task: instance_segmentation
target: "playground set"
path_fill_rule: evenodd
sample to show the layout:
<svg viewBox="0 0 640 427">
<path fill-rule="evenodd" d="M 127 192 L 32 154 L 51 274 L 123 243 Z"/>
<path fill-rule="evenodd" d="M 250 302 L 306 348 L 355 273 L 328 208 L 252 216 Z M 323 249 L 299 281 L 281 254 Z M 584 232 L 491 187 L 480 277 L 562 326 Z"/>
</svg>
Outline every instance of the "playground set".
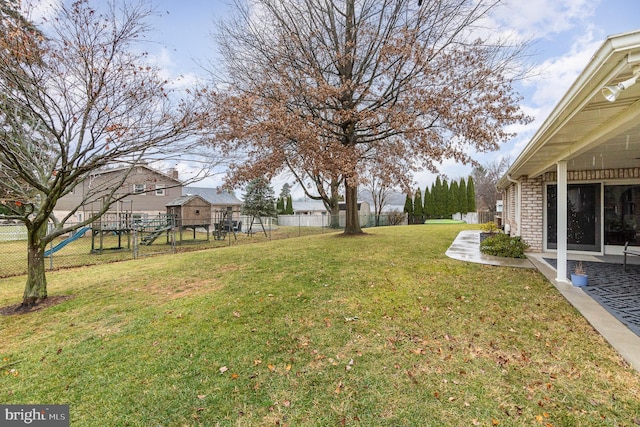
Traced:
<svg viewBox="0 0 640 427">
<path fill-rule="evenodd" d="M 225 240 L 231 233 L 237 240 L 237 234 L 242 228 L 242 222 L 233 219 L 233 213 L 231 209 L 212 211 L 211 206 L 207 201 L 198 196 L 183 196 L 167 206 L 167 213 L 160 213 L 156 216 L 144 216 L 131 210 L 121 210 L 117 212 L 107 212 L 89 226 L 83 227 L 70 234 L 67 238 L 45 251 L 45 256 L 49 257 L 56 252 L 90 232 L 91 236 L 91 254 L 101 254 L 105 251 L 131 250 L 133 244 L 135 253 L 138 246 L 150 246 L 159 238 L 164 237 L 168 245 L 209 241 L 211 235 L 217 240 Z M 198 231 L 203 231 L 207 234 L 205 239 L 198 239 Z M 191 230 L 192 238 L 187 238 L 191 233 L 185 234 L 185 230 Z"/>
</svg>

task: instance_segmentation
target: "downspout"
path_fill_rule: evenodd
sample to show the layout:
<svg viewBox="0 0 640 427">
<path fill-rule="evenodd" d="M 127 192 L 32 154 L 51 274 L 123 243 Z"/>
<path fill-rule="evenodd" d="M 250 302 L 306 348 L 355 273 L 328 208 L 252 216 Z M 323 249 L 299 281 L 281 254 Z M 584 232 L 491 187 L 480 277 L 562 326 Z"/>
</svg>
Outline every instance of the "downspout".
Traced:
<svg viewBox="0 0 640 427">
<path fill-rule="evenodd" d="M 508 181 L 516 185 L 516 200 L 515 207 L 516 213 L 515 211 L 516 229 L 516 236 L 521 236 L 521 204 L 522 200 L 521 193 L 521 182 L 512 178 L 510 174 L 507 174 L 506 177 Z"/>
</svg>

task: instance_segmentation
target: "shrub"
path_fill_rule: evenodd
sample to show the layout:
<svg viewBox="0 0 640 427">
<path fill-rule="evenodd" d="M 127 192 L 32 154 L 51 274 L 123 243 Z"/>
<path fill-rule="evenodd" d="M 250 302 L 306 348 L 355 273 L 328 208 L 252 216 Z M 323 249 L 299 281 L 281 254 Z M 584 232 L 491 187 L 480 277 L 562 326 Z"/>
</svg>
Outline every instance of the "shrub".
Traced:
<svg viewBox="0 0 640 427">
<path fill-rule="evenodd" d="M 513 258 L 525 258 L 524 251 L 529 248 L 529 245 L 524 242 L 519 236 L 513 237 L 506 234 L 497 234 L 484 240 L 480 245 L 480 250 L 483 254 Z"/>
<path fill-rule="evenodd" d="M 395 209 L 390 211 L 389 211 L 387 216 L 389 224 L 390 225 L 399 225 L 403 223 L 405 219 L 405 214 Z"/>
<path fill-rule="evenodd" d="M 481 228 L 483 232 L 488 233 L 495 233 L 499 232 L 499 228 L 495 222 L 491 221 L 481 225 Z"/>
</svg>

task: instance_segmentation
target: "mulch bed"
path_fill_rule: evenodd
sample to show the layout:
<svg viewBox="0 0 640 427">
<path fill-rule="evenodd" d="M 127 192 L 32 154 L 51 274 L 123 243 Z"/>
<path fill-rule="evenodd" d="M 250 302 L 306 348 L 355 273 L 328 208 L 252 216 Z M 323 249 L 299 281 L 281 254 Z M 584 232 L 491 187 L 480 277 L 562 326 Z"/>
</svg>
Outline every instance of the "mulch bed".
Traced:
<svg viewBox="0 0 640 427">
<path fill-rule="evenodd" d="M 54 296 L 49 296 L 39 303 L 35 305 L 31 306 L 23 306 L 21 302 L 10 306 L 0 307 L 0 315 L 4 316 L 17 315 L 27 314 L 39 311 L 49 307 L 57 305 L 65 301 L 72 299 L 74 297 L 71 295 L 58 295 Z"/>
</svg>

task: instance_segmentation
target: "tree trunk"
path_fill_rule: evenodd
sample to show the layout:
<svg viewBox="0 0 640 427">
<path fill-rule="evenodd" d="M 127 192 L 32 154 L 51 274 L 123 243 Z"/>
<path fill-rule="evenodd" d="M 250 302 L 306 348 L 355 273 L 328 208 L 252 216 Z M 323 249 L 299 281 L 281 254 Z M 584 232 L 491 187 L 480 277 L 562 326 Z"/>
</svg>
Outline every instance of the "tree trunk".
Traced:
<svg viewBox="0 0 640 427">
<path fill-rule="evenodd" d="M 359 223 L 359 216 L 357 200 L 357 192 L 358 194 L 357 186 L 352 186 L 347 182 L 345 182 L 346 192 L 345 198 L 346 204 L 346 224 L 344 234 L 359 234 L 363 233 Z"/>
<path fill-rule="evenodd" d="M 28 273 L 27 280 L 23 297 L 23 306 L 32 306 L 37 304 L 47 298 L 47 286 L 45 272 L 45 266 L 44 247 L 41 240 L 46 233 L 47 227 L 46 220 L 40 227 L 29 227 L 28 232 Z"/>
<path fill-rule="evenodd" d="M 341 228 L 340 225 L 339 187 L 339 181 L 333 178 L 330 185 L 330 198 L 329 202 L 330 212 L 330 228 L 335 229 Z"/>
<path fill-rule="evenodd" d="M 330 215 L 330 228 L 333 229 L 337 229 L 341 228 L 340 225 L 340 208 L 339 203 L 337 203 L 331 206 Z"/>
</svg>

